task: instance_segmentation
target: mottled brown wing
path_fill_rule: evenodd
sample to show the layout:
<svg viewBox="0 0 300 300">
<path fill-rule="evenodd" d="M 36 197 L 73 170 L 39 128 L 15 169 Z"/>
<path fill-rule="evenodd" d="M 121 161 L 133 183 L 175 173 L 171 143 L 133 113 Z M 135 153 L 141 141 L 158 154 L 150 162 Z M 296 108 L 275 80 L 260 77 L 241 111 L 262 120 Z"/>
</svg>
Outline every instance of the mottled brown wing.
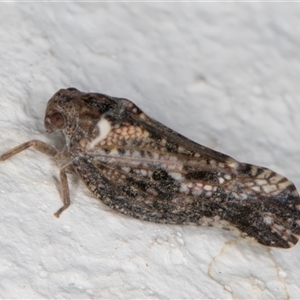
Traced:
<svg viewBox="0 0 300 300">
<path fill-rule="evenodd" d="M 111 127 L 106 137 L 92 147 L 79 154 L 73 149 L 73 163 L 76 171 L 88 187 L 99 199 L 112 208 L 126 215 L 145 220 L 159 223 L 213 225 L 220 226 L 226 228 L 233 226 L 241 230 L 243 234 L 254 238 L 263 245 L 286 248 L 291 247 L 297 243 L 300 233 L 300 199 L 294 185 L 286 178 L 268 169 L 238 162 L 230 157 L 195 143 L 145 115 L 138 107 L 128 100 L 112 98 L 119 104 L 103 114 L 100 122 L 104 118 L 110 122 Z"/>
</svg>

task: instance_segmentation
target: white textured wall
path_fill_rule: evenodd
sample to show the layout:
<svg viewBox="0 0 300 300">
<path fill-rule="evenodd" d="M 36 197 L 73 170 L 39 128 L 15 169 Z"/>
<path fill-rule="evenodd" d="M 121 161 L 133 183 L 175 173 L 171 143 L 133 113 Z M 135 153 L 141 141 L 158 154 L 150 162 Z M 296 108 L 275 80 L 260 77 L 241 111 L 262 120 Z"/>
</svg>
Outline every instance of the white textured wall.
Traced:
<svg viewBox="0 0 300 300">
<path fill-rule="evenodd" d="M 228 154 L 239 160 L 269 167 L 287 176 L 300 189 L 299 97 L 300 59 L 300 47 L 299 4 L 273 3 L 224 4 L 220 3 L 90 3 L 1 3 L 0 10 L 0 153 L 20 143 L 34 138 L 56 144 L 56 137 L 44 135 L 43 119 L 46 102 L 59 88 L 73 86 L 84 91 L 93 91 L 131 99 L 151 116 L 197 142 Z M 0 165 L 0 298 L 7 298 L 214 298 L 236 298 L 295 299 L 300 297 L 300 244 L 289 250 L 271 249 L 237 237 L 225 231 L 214 228 L 157 225 L 123 217 L 111 211 L 92 197 L 87 189 L 74 177 L 70 178 L 72 206 L 57 219 L 52 215 L 61 205 L 55 182 L 58 175 L 58 168 L 52 160 L 33 150 L 29 150 Z"/>
</svg>

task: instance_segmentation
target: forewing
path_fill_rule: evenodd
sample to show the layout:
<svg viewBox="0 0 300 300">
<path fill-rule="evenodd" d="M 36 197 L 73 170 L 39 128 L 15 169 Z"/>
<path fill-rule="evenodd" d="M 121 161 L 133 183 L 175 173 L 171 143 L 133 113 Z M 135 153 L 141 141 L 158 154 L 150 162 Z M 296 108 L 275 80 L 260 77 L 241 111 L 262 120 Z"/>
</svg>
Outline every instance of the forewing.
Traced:
<svg viewBox="0 0 300 300">
<path fill-rule="evenodd" d="M 215 225 L 223 227 L 229 227 L 233 225 L 246 235 L 254 238 L 263 245 L 287 248 L 297 243 L 300 232 L 300 203 L 299 196 L 293 184 L 282 176 L 268 169 L 251 165 L 239 163 L 230 157 L 195 143 L 145 115 L 142 111 L 131 102 L 124 99 L 119 99 L 118 108 L 107 113 L 106 117 L 112 125 L 107 136 L 91 149 L 86 149 L 74 163 L 77 172 L 89 188 L 100 200 L 121 213 L 145 220 L 162 223 Z"/>
</svg>

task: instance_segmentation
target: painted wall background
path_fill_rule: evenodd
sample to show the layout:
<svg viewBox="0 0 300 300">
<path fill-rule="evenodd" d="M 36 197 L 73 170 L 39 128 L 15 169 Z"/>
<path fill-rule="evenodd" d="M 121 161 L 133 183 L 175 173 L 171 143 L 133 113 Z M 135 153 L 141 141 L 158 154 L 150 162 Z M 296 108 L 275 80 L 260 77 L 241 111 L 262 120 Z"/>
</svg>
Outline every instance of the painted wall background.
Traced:
<svg viewBox="0 0 300 300">
<path fill-rule="evenodd" d="M 238 160 L 268 167 L 289 177 L 300 190 L 299 166 L 300 162 L 299 123 L 300 33 L 299 21 L 300 5 L 295 3 L 102 3 L 2 3 L 0 11 L 0 153 L 30 139 L 39 139 L 55 145 L 61 145 L 57 137 L 44 135 L 43 118 L 47 101 L 59 88 L 73 86 L 83 91 L 93 91 L 131 99 L 149 115 L 199 143 L 232 156 Z M 83 184 L 74 176 L 70 176 L 72 206 L 57 219 L 52 215 L 61 205 L 57 187 L 58 169 L 54 161 L 35 151 L 29 150 L 0 165 L 0 298 L 141 298 L 145 299 L 160 298 L 227 298 L 299 299 L 300 257 L 299 245 L 289 250 L 271 249 L 240 238 L 228 232 L 215 228 L 155 225 L 120 216 L 93 198 Z"/>
</svg>

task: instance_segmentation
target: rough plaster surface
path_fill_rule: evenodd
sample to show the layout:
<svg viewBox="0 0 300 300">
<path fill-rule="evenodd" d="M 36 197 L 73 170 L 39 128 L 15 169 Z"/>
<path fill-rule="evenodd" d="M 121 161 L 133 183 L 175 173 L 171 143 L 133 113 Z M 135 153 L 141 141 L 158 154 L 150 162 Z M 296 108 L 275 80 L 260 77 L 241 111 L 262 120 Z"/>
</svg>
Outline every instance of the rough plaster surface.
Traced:
<svg viewBox="0 0 300 300">
<path fill-rule="evenodd" d="M 59 145 L 56 136 L 45 136 L 43 126 L 43 118 L 46 102 L 59 88 L 73 86 L 84 91 L 95 91 L 131 99 L 148 114 L 197 142 L 228 154 L 239 160 L 269 167 L 287 176 L 300 189 L 299 167 L 300 163 L 299 123 L 300 103 L 299 99 L 300 51 L 299 4 L 273 3 L 224 4 L 217 3 L 1 3 L 0 8 L 0 94 L 0 152 L 33 138 Z M 159 298 L 294 299 L 300 298 L 300 244 L 290 250 L 270 249 L 217 228 L 169 226 L 150 224 L 118 215 L 93 198 L 81 182 L 70 175 L 72 206 L 57 219 L 52 215 L 61 205 L 56 185 L 58 172 L 55 162 L 39 153 L 29 150 L 0 165 L 0 298 L 90 298 L 155 299 Z"/>
</svg>

